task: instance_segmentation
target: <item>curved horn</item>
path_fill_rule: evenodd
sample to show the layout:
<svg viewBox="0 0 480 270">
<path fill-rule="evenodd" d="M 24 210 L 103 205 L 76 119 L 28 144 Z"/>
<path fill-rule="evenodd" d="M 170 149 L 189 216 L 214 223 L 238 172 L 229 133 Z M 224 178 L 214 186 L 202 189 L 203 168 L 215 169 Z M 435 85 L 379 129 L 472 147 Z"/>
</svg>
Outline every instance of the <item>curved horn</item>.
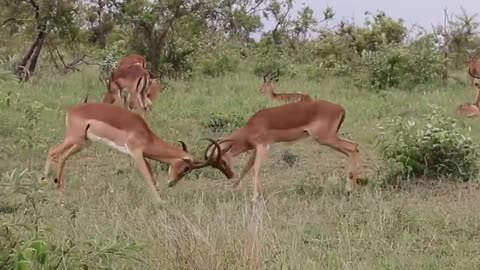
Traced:
<svg viewBox="0 0 480 270">
<path fill-rule="evenodd" d="M 183 140 L 178 140 L 178 141 L 181 145 L 184 152 L 188 153 L 188 150 L 186 145 L 185 142 L 181 141 Z"/>
<path fill-rule="evenodd" d="M 267 80 L 267 78 L 271 73 L 270 72 L 265 75 L 263 77 L 264 82 L 268 81 Z"/>
<path fill-rule="evenodd" d="M 469 66 L 468 71 L 470 76 L 477 79 L 480 79 L 480 75 L 473 74 L 473 73 L 470 67 Z"/>
<path fill-rule="evenodd" d="M 277 74 L 271 77 L 270 79 L 275 79 L 279 77 L 280 75 L 280 71 L 278 67 L 277 70 Z"/>
<path fill-rule="evenodd" d="M 196 169 L 202 168 L 208 166 L 212 164 L 213 153 L 214 153 L 217 149 L 219 154 L 217 156 L 216 163 L 219 163 L 221 158 L 221 149 L 218 143 L 211 139 L 207 138 L 203 140 L 207 140 L 211 142 L 212 143 L 208 145 L 205 154 L 206 157 L 204 161 L 200 163 L 196 163 L 193 168 Z M 213 144 L 215 147 L 215 149 L 210 156 L 211 157 L 207 157 L 208 151 Z"/>
</svg>

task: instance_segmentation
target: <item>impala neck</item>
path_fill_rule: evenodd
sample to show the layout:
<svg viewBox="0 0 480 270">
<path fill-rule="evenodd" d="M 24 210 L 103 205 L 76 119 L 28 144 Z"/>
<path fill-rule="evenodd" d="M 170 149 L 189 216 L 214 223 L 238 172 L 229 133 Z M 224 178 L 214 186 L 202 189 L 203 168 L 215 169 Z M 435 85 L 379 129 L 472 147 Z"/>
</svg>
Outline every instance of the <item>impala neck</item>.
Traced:
<svg viewBox="0 0 480 270">
<path fill-rule="evenodd" d="M 150 144 L 144 151 L 145 157 L 166 163 L 170 163 L 176 160 L 181 159 L 190 155 L 181 149 L 182 148 L 169 144 L 164 141 L 158 137 L 154 135 Z"/>
</svg>

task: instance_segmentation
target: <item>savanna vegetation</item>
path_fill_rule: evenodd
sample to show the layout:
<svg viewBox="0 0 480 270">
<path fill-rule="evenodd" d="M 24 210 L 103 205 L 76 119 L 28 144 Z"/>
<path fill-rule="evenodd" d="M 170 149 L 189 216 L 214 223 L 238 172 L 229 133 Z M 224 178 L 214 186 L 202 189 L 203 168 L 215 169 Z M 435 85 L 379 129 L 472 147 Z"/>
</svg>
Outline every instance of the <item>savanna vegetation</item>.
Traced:
<svg viewBox="0 0 480 270">
<path fill-rule="evenodd" d="M 402 20 L 379 11 L 368 12 L 364 22 L 335 21 L 335 10 L 328 8 L 319 15 L 306 5 L 294 13 L 292 0 L 169 0 L 163 1 L 125 0 L 0 0 L 0 269 L 477 269 L 479 264 L 480 194 L 478 190 L 480 127 L 474 118 L 465 118 L 455 113 L 455 106 L 473 98 L 465 66 L 467 52 L 480 46 L 476 16 L 471 12 L 438 14 L 442 24 L 427 28 L 407 26 Z M 220 138 L 241 125 L 259 109 L 277 105 L 258 93 L 264 74 L 278 69 L 282 73 L 276 85 L 279 92 L 300 92 L 341 104 L 347 112 L 340 134 L 358 143 L 360 147 L 363 188 L 347 197 L 343 191 L 345 158 L 310 139 L 292 144 L 272 145 L 261 173 L 265 200 L 252 204 L 249 174 L 238 191 L 217 171 L 208 168 L 191 173 L 173 189 L 166 189 L 166 165 L 152 162 L 164 204 L 155 204 L 130 158 L 102 145 L 94 145 L 73 157 L 66 165 L 66 187 L 63 201 L 54 192 L 52 179 L 41 180 L 47 148 L 62 140 L 65 122 L 65 107 L 82 102 L 88 92 L 90 102 L 100 100 L 106 89 L 102 82 L 119 58 L 131 52 L 146 55 L 149 70 L 161 74 L 165 90 L 154 102 L 147 122 L 157 134 L 172 144 L 183 139 L 195 155 L 200 155 L 205 145 L 200 138 L 209 137 Z M 273 29 L 263 27 L 264 18 L 274 22 Z M 240 170 L 246 159 L 238 158 L 236 172 Z M 254 33 L 262 33 L 259 39 L 253 39 Z"/>
</svg>

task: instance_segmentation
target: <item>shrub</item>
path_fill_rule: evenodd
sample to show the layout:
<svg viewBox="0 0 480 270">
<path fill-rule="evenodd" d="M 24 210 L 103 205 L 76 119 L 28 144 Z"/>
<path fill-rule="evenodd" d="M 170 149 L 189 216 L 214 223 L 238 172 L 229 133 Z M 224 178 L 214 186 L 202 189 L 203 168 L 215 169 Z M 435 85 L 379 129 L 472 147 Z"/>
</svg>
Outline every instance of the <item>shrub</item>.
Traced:
<svg viewBox="0 0 480 270">
<path fill-rule="evenodd" d="M 478 151 L 478 146 L 474 144 L 470 138 L 464 135 L 456 120 L 441 113 L 435 109 L 425 118 L 429 121 L 423 127 L 417 128 L 416 124 L 412 121 L 406 122 L 404 119 L 398 118 L 388 121 L 385 127 L 380 127 L 381 131 L 378 140 L 378 145 L 382 156 L 389 165 L 387 170 L 384 174 L 385 179 L 388 183 L 398 178 L 400 180 L 412 178 L 423 177 L 434 179 L 446 178 L 466 181 L 477 175 L 479 171 L 477 160 L 479 156 Z"/>
<path fill-rule="evenodd" d="M 212 56 L 203 59 L 200 65 L 200 69 L 202 74 L 207 75 L 212 77 L 216 77 L 222 75 L 223 75 L 227 72 L 236 72 L 240 61 L 236 57 L 227 55 L 226 53 L 223 53 L 213 57 Z"/>
<path fill-rule="evenodd" d="M 431 43 L 427 39 L 408 46 L 397 44 L 384 45 L 377 51 L 364 51 L 362 54 L 361 64 L 364 75 L 358 82 L 363 86 L 373 89 L 385 89 L 393 87 L 411 88 L 416 85 L 430 82 L 436 79 L 441 63 L 440 55 L 436 51 Z"/>
</svg>

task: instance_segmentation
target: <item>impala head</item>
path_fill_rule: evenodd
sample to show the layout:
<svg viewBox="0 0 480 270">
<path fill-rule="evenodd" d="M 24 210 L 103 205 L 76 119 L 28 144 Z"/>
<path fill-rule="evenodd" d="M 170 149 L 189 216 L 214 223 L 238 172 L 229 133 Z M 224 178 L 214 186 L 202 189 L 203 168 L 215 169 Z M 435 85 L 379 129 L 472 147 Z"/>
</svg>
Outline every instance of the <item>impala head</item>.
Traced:
<svg viewBox="0 0 480 270">
<path fill-rule="evenodd" d="M 194 170 L 210 166 L 219 170 L 229 179 L 233 177 L 233 173 L 231 169 L 227 164 L 223 162 L 221 149 L 219 144 L 215 141 L 210 139 L 206 139 L 211 142 L 207 147 L 205 154 L 204 160 L 200 161 L 195 160 L 188 154 L 188 150 L 185 143 L 181 141 L 178 141 L 182 144 L 182 148 L 186 155 L 182 158 L 174 161 L 170 164 L 169 173 L 170 181 L 167 186 L 172 187 L 187 174 Z M 208 153 L 212 145 L 214 146 L 214 150 Z"/>
<path fill-rule="evenodd" d="M 277 74 L 273 76 L 272 77 L 270 72 L 263 76 L 263 81 L 262 85 L 259 90 L 259 91 L 261 94 L 270 93 L 274 92 L 275 88 L 275 82 L 278 82 L 278 78 L 280 74 L 280 72 L 281 71 L 277 70 Z"/>
<path fill-rule="evenodd" d="M 474 50 L 466 50 L 466 51 L 467 56 L 466 63 L 468 67 L 473 68 L 480 63 L 480 61 L 478 58 L 480 55 L 480 48 L 478 48 Z"/>
<path fill-rule="evenodd" d="M 228 139 L 223 139 L 225 140 L 220 140 L 216 141 L 216 144 L 219 145 L 219 148 L 211 148 L 212 144 L 206 149 L 205 153 L 205 157 L 210 156 L 216 159 L 215 163 L 210 166 L 220 170 L 228 179 L 232 179 L 234 177 L 234 173 L 232 169 L 233 157 L 230 151 L 234 145 L 232 140 Z"/>
</svg>

